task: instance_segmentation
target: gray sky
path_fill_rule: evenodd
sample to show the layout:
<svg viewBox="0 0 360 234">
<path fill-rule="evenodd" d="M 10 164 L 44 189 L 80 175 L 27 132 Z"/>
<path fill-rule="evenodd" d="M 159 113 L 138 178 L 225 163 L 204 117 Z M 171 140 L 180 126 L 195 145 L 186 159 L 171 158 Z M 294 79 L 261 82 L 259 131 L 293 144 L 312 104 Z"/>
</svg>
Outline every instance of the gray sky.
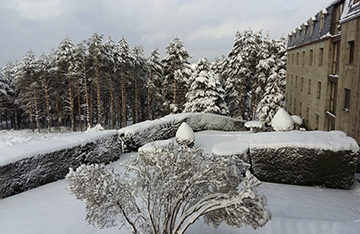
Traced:
<svg viewBox="0 0 360 234">
<path fill-rule="evenodd" d="M 39 56 L 42 52 L 49 53 L 52 48 L 57 48 L 61 40 L 68 35 L 76 43 L 84 39 L 91 37 L 94 32 L 104 34 L 104 42 L 109 35 L 116 41 L 120 40 L 122 36 L 126 38 L 131 47 L 137 44 L 143 45 L 147 57 L 155 47 L 159 47 L 160 51 L 164 57 L 164 48 L 176 37 L 180 38 L 193 57 L 192 62 L 196 61 L 205 55 L 211 60 L 216 56 L 227 55 L 231 49 L 236 31 L 242 31 L 250 27 L 253 31 L 257 32 L 262 29 L 264 33 L 269 32 L 271 37 L 287 36 L 290 32 L 321 10 L 331 4 L 335 0 L 275 0 L 269 1 L 259 0 L 146 0 L 24 0 L 0 0 L 0 68 L 9 60 L 19 60 L 31 49 Z"/>
</svg>

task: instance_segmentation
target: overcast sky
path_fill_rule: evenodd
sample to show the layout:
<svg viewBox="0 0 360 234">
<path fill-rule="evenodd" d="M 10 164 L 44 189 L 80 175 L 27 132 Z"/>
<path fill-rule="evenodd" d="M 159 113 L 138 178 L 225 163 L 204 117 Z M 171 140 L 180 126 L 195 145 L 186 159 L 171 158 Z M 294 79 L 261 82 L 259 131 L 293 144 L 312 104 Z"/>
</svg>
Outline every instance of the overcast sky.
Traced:
<svg viewBox="0 0 360 234">
<path fill-rule="evenodd" d="M 97 0 L 0 0 L 0 64 L 1 68 L 8 60 L 20 60 L 27 51 L 32 50 L 39 56 L 42 52 L 49 53 L 52 48 L 57 48 L 61 40 L 68 35 L 74 43 L 90 37 L 96 32 L 104 35 L 104 42 L 109 35 L 116 41 L 120 40 L 123 35 L 131 47 L 137 44 L 143 45 L 147 57 L 155 47 L 159 47 L 160 51 L 164 57 L 164 48 L 176 37 L 180 38 L 193 57 L 191 62 L 195 62 L 205 55 L 211 60 L 216 56 L 227 55 L 231 49 L 236 31 L 242 31 L 250 26 L 253 31 L 269 32 L 271 37 L 287 36 L 290 32 L 321 10 L 331 4 L 334 0 L 227 0 Z"/>
</svg>

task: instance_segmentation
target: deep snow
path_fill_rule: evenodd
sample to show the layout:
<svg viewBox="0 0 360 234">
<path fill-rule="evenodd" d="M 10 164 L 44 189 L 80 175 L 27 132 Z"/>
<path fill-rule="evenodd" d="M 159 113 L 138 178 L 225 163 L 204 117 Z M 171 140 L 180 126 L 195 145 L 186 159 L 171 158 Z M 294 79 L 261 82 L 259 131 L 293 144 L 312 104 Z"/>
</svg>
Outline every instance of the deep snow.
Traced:
<svg viewBox="0 0 360 234">
<path fill-rule="evenodd" d="M 360 185 L 357 180 L 351 190 L 341 190 L 268 183 L 263 183 L 262 191 L 268 200 L 268 206 L 274 218 L 263 228 L 254 231 L 251 227 L 245 227 L 238 229 L 231 228 L 223 224 L 217 229 L 205 225 L 201 218 L 189 229 L 188 233 L 215 233 L 230 234 L 234 233 L 251 234 L 273 234 L 298 234 L 358 234 L 360 229 Z M 123 228 L 119 232 L 118 227 L 100 230 L 87 224 L 85 220 L 85 205 L 67 190 L 67 183 L 64 179 L 11 197 L 0 200 L 0 234 L 11 234 L 72 233 L 80 234 L 115 233 L 131 233 L 130 229 Z M 211 153 L 212 146 L 218 143 L 228 141 L 235 141 L 240 137 L 249 134 L 244 132 L 228 132 L 207 131 L 195 133 L 196 138 L 195 145 L 203 145 L 205 152 Z M 110 165 L 117 168 L 119 162 L 129 158 L 131 154 L 123 154 L 120 160 Z M 35 135 L 35 139 L 39 136 Z"/>
</svg>

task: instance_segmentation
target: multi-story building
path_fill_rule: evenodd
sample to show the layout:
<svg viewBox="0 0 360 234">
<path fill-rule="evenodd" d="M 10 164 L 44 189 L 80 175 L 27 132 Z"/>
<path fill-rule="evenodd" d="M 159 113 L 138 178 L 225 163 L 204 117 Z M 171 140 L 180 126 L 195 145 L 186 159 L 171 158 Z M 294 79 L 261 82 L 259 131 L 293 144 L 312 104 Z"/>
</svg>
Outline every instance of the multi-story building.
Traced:
<svg viewBox="0 0 360 234">
<path fill-rule="evenodd" d="M 286 102 L 285 107 L 291 114 L 298 115 L 304 118 L 305 126 L 308 130 L 342 130 L 360 143 L 360 0 L 336 0 L 328 7 L 322 10 L 289 34 L 288 43 L 288 55 L 286 89 Z"/>
</svg>

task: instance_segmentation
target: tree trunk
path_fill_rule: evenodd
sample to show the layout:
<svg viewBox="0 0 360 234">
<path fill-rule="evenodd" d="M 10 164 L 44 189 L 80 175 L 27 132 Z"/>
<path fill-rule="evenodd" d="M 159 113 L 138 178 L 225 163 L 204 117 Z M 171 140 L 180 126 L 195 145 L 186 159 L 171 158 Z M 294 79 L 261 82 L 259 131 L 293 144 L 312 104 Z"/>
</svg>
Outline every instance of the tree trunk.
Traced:
<svg viewBox="0 0 360 234">
<path fill-rule="evenodd" d="M 61 120 L 59 108 L 58 97 L 56 97 L 56 104 L 57 114 L 58 124 L 59 132 L 61 132 L 61 128 L 60 130 L 61 126 Z"/>
<path fill-rule="evenodd" d="M 38 103 L 36 94 L 36 90 L 34 88 L 33 91 L 34 98 L 35 110 L 35 117 L 37 129 L 38 133 L 40 133 L 40 120 L 39 116 Z"/>
<path fill-rule="evenodd" d="M 123 70 L 121 73 L 121 83 L 122 87 L 121 91 L 122 99 L 122 122 L 123 122 L 122 126 L 125 127 L 127 126 L 127 116 L 126 111 L 126 90 L 125 75 Z"/>
<path fill-rule="evenodd" d="M 68 81 L 69 83 L 69 95 L 70 103 L 71 119 L 71 123 L 72 131 L 75 132 L 76 132 L 75 120 L 74 111 L 74 100 L 72 88 L 70 77 Z"/>
<path fill-rule="evenodd" d="M 81 103 L 80 96 L 80 92 L 79 90 L 78 97 L 78 114 L 80 129 L 80 131 L 83 131 L 82 123 L 81 112 Z"/>
<path fill-rule="evenodd" d="M 50 116 L 50 111 L 49 100 L 48 89 L 48 85 L 47 80 L 46 73 L 44 73 L 45 87 L 45 91 L 46 107 L 47 115 L 48 127 L 48 131 L 51 132 L 52 122 L 52 120 Z"/>
<path fill-rule="evenodd" d="M 90 120 L 89 103 L 89 99 L 88 88 L 87 83 L 86 70 L 85 62 L 83 62 L 83 75 L 84 85 L 85 93 L 84 91 L 85 98 L 84 96 L 85 102 L 85 111 L 86 119 L 85 117 L 86 125 L 87 127 L 85 128 L 89 128 L 91 127 Z"/>
<path fill-rule="evenodd" d="M 120 128 L 122 128 L 122 124 L 121 111 L 121 104 L 120 95 L 118 95 L 117 98 L 118 112 L 118 123 Z"/>
<path fill-rule="evenodd" d="M 90 106 L 89 108 L 90 114 L 89 118 L 90 116 L 90 122 L 89 124 L 91 128 L 93 125 L 93 91 L 91 87 L 91 84 L 90 86 L 90 98 L 89 96 L 90 100 Z"/>
<path fill-rule="evenodd" d="M 173 89 L 174 93 L 173 104 L 177 107 L 176 105 L 177 101 L 176 97 L 177 93 L 177 82 L 175 78 L 174 79 L 174 91 Z"/>
<path fill-rule="evenodd" d="M 111 129 L 115 129 L 114 113 L 114 102 L 113 87 L 113 83 L 110 75 L 110 110 L 111 114 L 110 112 L 111 118 Z"/>
<path fill-rule="evenodd" d="M 147 120 L 150 120 L 150 112 L 151 96 L 151 90 L 149 85 L 148 90 L 148 107 L 147 116 Z M 151 84 L 151 78 L 152 78 L 151 76 L 152 74 L 150 69 L 149 74 L 149 84 Z"/>
<path fill-rule="evenodd" d="M 134 108 L 135 106 L 135 111 L 134 115 L 135 113 L 134 120 L 135 118 L 135 123 L 139 122 L 139 102 L 138 98 L 139 100 L 138 89 L 138 80 L 136 74 L 134 74 L 134 78 L 135 80 L 134 84 L 135 88 L 135 103 Z"/>
<path fill-rule="evenodd" d="M 96 64 L 96 68 L 97 84 L 97 105 L 98 109 L 97 118 L 98 118 L 97 123 L 100 124 L 102 123 L 102 119 L 101 104 L 101 97 L 100 88 L 100 84 L 99 69 L 98 64 Z"/>
</svg>

